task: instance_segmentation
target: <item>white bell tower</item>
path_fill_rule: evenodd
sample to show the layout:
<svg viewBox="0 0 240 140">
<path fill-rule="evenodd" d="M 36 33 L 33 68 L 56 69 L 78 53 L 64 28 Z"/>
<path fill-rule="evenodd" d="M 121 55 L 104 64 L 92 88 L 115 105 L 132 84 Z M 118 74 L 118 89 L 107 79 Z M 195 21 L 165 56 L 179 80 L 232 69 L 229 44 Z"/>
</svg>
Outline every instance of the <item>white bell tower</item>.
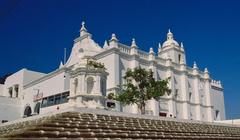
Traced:
<svg viewBox="0 0 240 140">
<path fill-rule="evenodd" d="M 173 37 L 173 33 L 172 33 L 169 28 L 169 30 L 167 34 L 167 40 L 163 43 L 162 47 L 159 43 L 158 56 L 165 59 L 168 58 L 169 58 L 173 61 L 172 62 L 180 64 L 182 63 L 186 64 L 185 54 L 183 44 L 182 42 L 180 46 L 177 41 L 175 41 Z"/>
</svg>

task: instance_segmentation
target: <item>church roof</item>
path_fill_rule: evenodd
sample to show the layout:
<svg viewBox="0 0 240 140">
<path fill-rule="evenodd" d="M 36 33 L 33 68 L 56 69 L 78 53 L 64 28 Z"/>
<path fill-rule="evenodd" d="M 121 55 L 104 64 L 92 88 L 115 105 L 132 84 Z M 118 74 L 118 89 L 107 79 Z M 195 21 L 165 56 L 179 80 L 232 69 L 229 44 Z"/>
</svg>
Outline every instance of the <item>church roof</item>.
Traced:
<svg viewBox="0 0 240 140">
<path fill-rule="evenodd" d="M 36 119 L 28 119 L 28 121 L 17 122 L 6 125 L 0 126 L 0 138 L 8 138 L 12 139 L 27 138 L 38 138 L 49 139 L 47 138 L 64 139 L 74 138 L 83 139 L 195 139 L 239 139 L 240 135 L 240 127 L 235 127 L 228 125 L 223 125 L 212 123 L 207 123 L 192 121 L 187 121 L 163 118 L 159 117 L 155 117 L 134 115 L 130 116 L 122 115 L 118 112 L 113 112 L 105 111 L 105 113 L 99 113 L 102 111 L 84 111 L 82 112 L 80 108 L 79 111 L 69 111 L 42 117 L 36 116 L 32 117 L 32 118 L 36 117 Z"/>
<path fill-rule="evenodd" d="M 170 28 L 167 35 L 167 40 L 163 43 L 162 47 L 166 47 L 172 45 L 172 44 L 176 46 L 179 46 L 178 42 L 174 40 L 172 32 L 171 33 Z"/>
</svg>

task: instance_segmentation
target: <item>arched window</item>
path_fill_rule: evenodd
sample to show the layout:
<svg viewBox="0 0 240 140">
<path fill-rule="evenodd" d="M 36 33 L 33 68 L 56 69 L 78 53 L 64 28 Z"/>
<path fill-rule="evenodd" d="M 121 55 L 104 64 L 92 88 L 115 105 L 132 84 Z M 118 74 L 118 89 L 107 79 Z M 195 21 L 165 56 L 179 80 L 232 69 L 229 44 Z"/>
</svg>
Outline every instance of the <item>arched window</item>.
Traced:
<svg viewBox="0 0 240 140">
<path fill-rule="evenodd" d="M 35 105 L 34 112 L 35 113 L 39 114 L 40 110 L 40 102 L 39 102 Z"/>
<path fill-rule="evenodd" d="M 93 77 L 88 77 L 87 80 L 87 92 L 88 94 L 92 93 L 92 90 L 94 86 L 94 81 Z"/>
<path fill-rule="evenodd" d="M 179 53 L 178 57 L 178 61 L 180 64 L 181 60 L 181 55 Z"/>
<path fill-rule="evenodd" d="M 26 106 L 26 107 L 24 111 L 24 116 L 27 117 L 31 116 L 32 112 L 31 107 L 30 106 Z"/>
</svg>

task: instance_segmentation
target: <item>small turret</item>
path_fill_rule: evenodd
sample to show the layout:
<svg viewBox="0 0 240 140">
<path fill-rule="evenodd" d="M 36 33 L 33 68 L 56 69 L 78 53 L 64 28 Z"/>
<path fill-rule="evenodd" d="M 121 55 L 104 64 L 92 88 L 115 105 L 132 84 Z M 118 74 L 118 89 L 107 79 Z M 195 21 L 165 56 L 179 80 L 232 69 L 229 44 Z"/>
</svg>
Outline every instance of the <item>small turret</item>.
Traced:
<svg viewBox="0 0 240 140">
<path fill-rule="evenodd" d="M 196 61 L 194 61 L 193 68 L 194 69 L 198 69 L 198 65 L 197 67 Z"/>
<path fill-rule="evenodd" d="M 111 40 L 109 41 L 114 41 L 118 42 L 118 40 L 114 32 L 111 37 Z"/>
<path fill-rule="evenodd" d="M 132 40 L 131 48 L 138 48 L 136 44 L 134 37 Z"/>
<path fill-rule="evenodd" d="M 158 53 L 160 53 L 162 49 L 161 43 L 159 43 L 158 46 Z"/>
<path fill-rule="evenodd" d="M 137 55 L 137 48 L 138 48 L 136 44 L 134 37 L 132 40 L 130 54 L 133 55 Z"/>
<path fill-rule="evenodd" d="M 210 79 L 210 77 L 209 72 L 207 68 L 205 68 L 204 71 L 204 78 L 206 79 Z"/>
<path fill-rule="evenodd" d="M 115 34 L 113 33 L 109 42 L 109 46 L 113 47 L 117 47 L 118 45 L 118 40 Z"/>
<path fill-rule="evenodd" d="M 169 28 L 167 36 L 167 40 L 173 40 L 173 35 L 171 31 L 170 30 Z"/>
<path fill-rule="evenodd" d="M 194 75 L 198 75 L 199 74 L 199 70 L 197 65 L 195 61 L 194 60 L 193 69 L 193 73 Z"/>
<path fill-rule="evenodd" d="M 153 48 L 151 47 L 149 51 L 149 60 L 151 61 L 155 59 L 154 53 L 155 55 Z"/>
<path fill-rule="evenodd" d="M 103 47 L 104 49 L 109 47 L 108 42 L 105 40 Z"/>
</svg>

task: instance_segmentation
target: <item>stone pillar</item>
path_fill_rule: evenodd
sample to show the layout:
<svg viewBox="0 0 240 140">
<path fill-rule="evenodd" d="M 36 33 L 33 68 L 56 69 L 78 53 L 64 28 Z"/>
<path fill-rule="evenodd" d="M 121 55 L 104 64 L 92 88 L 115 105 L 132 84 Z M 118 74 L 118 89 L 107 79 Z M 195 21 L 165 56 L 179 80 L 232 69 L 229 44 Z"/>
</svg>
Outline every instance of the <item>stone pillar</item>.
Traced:
<svg viewBox="0 0 240 140">
<path fill-rule="evenodd" d="M 189 112 L 190 114 L 189 108 L 190 108 L 188 103 L 189 99 L 189 95 L 188 84 L 188 79 L 186 71 L 186 66 L 183 62 L 183 64 L 181 64 L 181 69 L 182 73 L 181 78 L 181 88 L 182 96 L 183 104 L 183 108 L 182 112 L 183 111 L 182 115 L 183 119 L 189 119 Z"/>
<path fill-rule="evenodd" d="M 80 94 L 86 93 L 87 92 L 85 87 L 86 85 L 85 79 L 85 75 L 79 75 L 79 79 L 80 85 L 79 86 L 80 90 L 79 88 Z"/>
<path fill-rule="evenodd" d="M 15 98 L 16 96 L 15 85 L 12 87 L 12 97 Z"/>
<path fill-rule="evenodd" d="M 174 100 L 173 99 L 174 95 L 172 94 L 175 92 L 174 83 L 174 79 L 172 69 L 172 61 L 169 56 L 166 61 L 166 64 L 168 68 L 167 71 L 166 78 L 170 77 L 171 78 L 169 82 L 169 90 L 170 88 L 172 92 L 171 93 L 168 97 L 169 99 L 168 103 L 169 117 L 171 113 L 172 117 L 176 116 L 176 111 L 175 104 L 176 104 Z"/>
<path fill-rule="evenodd" d="M 195 117 L 196 115 L 196 120 L 201 120 L 201 108 L 200 104 L 201 104 L 200 100 L 201 96 L 200 98 L 199 85 L 199 77 L 197 76 L 195 76 L 193 82 L 194 80 L 194 90 L 195 102 L 196 106 L 195 107 L 196 113 Z"/>
<path fill-rule="evenodd" d="M 115 87 L 117 87 L 120 83 L 120 67 L 119 60 L 120 62 L 119 54 L 115 53 L 114 56 L 114 66 L 113 67 L 115 75 L 114 74 L 114 79 Z"/>
<path fill-rule="evenodd" d="M 207 111 L 208 121 L 212 122 L 213 120 L 213 112 L 211 100 L 211 84 L 210 80 L 211 81 L 208 70 L 207 69 L 206 67 L 204 73 L 204 77 L 205 81 L 204 79 L 205 85 L 204 83 L 205 87 L 205 91 L 206 101 Z"/>
<path fill-rule="evenodd" d="M 96 76 L 94 86 L 94 93 L 99 94 L 101 94 L 100 87 L 101 86 L 100 83 L 100 76 Z"/>
</svg>

